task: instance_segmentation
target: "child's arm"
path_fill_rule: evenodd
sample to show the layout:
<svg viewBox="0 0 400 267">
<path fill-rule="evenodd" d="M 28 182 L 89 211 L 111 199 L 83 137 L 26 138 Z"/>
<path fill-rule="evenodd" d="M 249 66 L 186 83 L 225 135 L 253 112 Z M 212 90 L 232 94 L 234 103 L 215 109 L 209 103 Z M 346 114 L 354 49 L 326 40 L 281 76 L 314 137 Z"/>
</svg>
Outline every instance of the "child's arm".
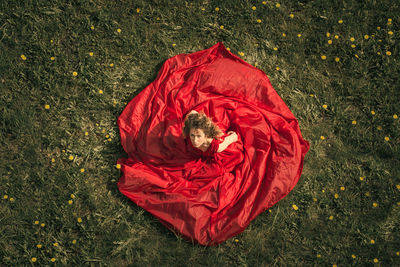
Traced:
<svg viewBox="0 0 400 267">
<path fill-rule="evenodd" d="M 218 148 L 217 152 L 221 152 L 225 150 L 230 144 L 236 142 L 238 139 L 238 137 L 236 133 L 232 131 L 228 132 L 229 135 L 227 136 L 223 142 L 219 144 L 219 148 Z"/>
</svg>

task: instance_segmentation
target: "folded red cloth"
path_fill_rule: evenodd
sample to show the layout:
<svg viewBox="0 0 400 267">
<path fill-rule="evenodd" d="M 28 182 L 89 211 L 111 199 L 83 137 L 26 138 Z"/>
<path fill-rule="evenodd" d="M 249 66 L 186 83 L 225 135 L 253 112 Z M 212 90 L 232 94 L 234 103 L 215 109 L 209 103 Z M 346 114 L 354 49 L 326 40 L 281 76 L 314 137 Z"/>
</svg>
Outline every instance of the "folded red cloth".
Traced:
<svg viewBox="0 0 400 267">
<path fill-rule="evenodd" d="M 255 217 L 272 206 L 289 193 L 299 180 L 303 167 L 304 156 L 309 149 L 309 143 L 302 137 L 297 120 L 287 106 L 273 88 L 266 74 L 228 51 L 221 42 L 209 48 L 190 54 L 180 54 L 166 60 L 154 81 L 129 102 L 118 119 L 122 146 L 129 156 L 118 160 L 123 174 L 118 183 L 118 189 L 135 203 L 152 214 L 170 229 L 181 234 L 185 238 L 204 245 L 216 245 L 242 232 Z M 233 129 L 238 135 L 238 141 L 231 144 L 222 152 L 216 152 L 220 140 L 213 140 L 211 148 L 204 153 L 193 146 L 188 138 L 183 138 L 182 129 L 185 117 L 192 109 L 202 111 L 214 121 L 225 133 Z"/>
</svg>

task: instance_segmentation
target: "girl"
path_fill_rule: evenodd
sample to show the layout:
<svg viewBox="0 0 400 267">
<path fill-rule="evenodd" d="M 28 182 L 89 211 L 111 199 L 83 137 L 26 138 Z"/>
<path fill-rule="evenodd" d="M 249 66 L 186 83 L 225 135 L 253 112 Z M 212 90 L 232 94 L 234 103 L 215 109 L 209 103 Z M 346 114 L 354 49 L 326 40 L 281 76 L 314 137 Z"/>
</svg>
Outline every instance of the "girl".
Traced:
<svg viewBox="0 0 400 267">
<path fill-rule="evenodd" d="M 186 116 L 183 129 L 183 134 L 185 138 L 189 136 L 192 144 L 195 148 L 199 149 L 203 152 L 208 154 L 210 154 L 206 152 L 221 152 L 225 150 L 228 146 L 238 140 L 237 134 L 233 131 L 229 131 L 223 142 L 215 142 L 214 140 L 222 141 L 221 136 L 224 135 L 223 131 L 216 125 L 215 125 L 211 119 L 206 116 L 203 112 L 199 113 L 193 110 Z"/>
</svg>

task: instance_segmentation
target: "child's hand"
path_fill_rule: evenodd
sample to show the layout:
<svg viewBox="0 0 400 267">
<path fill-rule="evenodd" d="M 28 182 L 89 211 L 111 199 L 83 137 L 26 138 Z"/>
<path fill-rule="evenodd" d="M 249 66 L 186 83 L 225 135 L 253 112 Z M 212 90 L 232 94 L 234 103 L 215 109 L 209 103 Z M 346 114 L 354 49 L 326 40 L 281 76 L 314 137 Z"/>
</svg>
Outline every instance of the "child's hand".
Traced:
<svg viewBox="0 0 400 267">
<path fill-rule="evenodd" d="M 237 136 L 236 132 L 232 131 L 230 131 L 227 133 L 230 137 L 231 135 L 233 139 L 232 138 L 233 142 L 236 142 L 238 139 L 238 134 Z"/>
</svg>

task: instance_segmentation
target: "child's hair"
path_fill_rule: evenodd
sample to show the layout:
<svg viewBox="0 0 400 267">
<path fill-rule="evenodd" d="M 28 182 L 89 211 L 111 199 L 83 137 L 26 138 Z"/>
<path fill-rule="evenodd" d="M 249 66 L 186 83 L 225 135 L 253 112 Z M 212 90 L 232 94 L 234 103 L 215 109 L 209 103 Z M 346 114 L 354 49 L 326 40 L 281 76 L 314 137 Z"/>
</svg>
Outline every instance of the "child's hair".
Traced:
<svg viewBox="0 0 400 267">
<path fill-rule="evenodd" d="M 200 111 L 202 112 L 198 113 L 190 114 L 186 119 L 184 123 L 183 131 L 183 135 L 185 138 L 190 135 L 190 130 L 193 129 L 202 129 L 206 137 L 211 138 L 218 138 L 222 136 L 223 134 L 222 130 L 209 118 L 207 116 L 204 112 Z"/>
</svg>

